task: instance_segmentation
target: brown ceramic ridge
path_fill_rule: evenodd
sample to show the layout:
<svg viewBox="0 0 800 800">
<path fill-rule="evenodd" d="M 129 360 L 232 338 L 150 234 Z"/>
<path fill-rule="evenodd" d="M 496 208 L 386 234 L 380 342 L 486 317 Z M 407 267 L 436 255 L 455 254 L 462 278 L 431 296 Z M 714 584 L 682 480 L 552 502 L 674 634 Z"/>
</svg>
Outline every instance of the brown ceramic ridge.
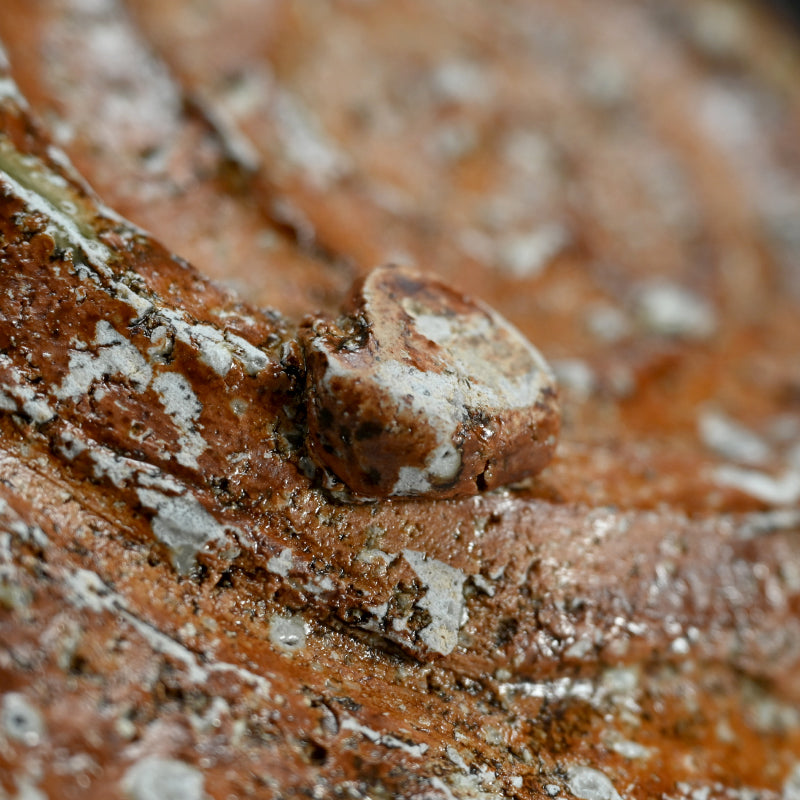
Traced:
<svg viewBox="0 0 800 800">
<path fill-rule="evenodd" d="M 479 631 L 505 617 L 518 620 L 505 657 L 523 675 L 569 668 L 571 652 L 595 665 L 598 653 L 622 638 L 629 654 L 652 651 L 670 640 L 671 633 L 645 621 L 664 597 L 648 593 L 653 577 L 634 563 L 674 530 L 665 531 L 645 514 L 615 514 L 599 523 L 582 508 L 553 506 L 500 492 L 439 502 L 422 497 L 391 500 L 370 510 L 339 505 L 314 487 L 302 449 L 304 368 L 280 315 L 257 313 L 220 293 L 142 234 L 57 180 L 59 170 L 34 155 L 41 139 L 19 137 L 5 158 L 23 160 L 29 188 L 5 179 L 6 251 L 18 267 L 5 277 L 20 284 L 5 296 L 11 346 L 2 364 L 13 410 L 30 424 L 29 438 L 66 463 L 72 480 L 100 482 L 145 516 L 127 535 L 156 539 L 182 573 L 192 572 L 198 560 L 219 573 L 234 565 L 250 574 L 269 573 L 264 592 L 301 592 L 294 603 L 323 619 L 333 616 L 396 643 L 419 658 L 449 656 L 457 669 L 476 676 L 493 669 L 492 636 Z M 549 371 L 536 352 L 493 312 L 439 285 L 396 268 L 374 271 L 356 291 L 345 321 L 307 325 L 303 333 L 314 395 L 309 407 L 314 453 L 359 488 L 374 456 L 359 439 L 350 458 L 340 428 L 354 422 L 326 384 L 331 363 L 356 409 L 376 403 L 375 423 L 404 414 L 415 447 L 413 466 L 425 465 L 441 442 L 432 436 L 414 441 L 416 408 L 403 396 L 392 398 L 375 378 L 374 365 L 394 361 L 410 371 L 423 366 L 438 378 L 453 367 L 441 345 L 466 320 L 464 346 L 482 351 L 485 361 L 468 374 L 480 394 L 494 369 L 520 391 L 524 402 L 499 404 L 472 430 L 463 431 L 464 484 L 454 492 L 476 491 L 479 477 L 500 481 L 540 466 L 552 450 L 558 420 Z M 707 546 L 713 533 L 697 534 L 703 549 L 681 567 L 711 585 L 724 585 L 727 573 Z M 30 331 L 44 327 L 49 343 L 47 359 L 26 361 Z M 501 452 L 481 439 L 493 423 L 513 458 L 484 466 Z M 540 624 L 546 612 L 526 600 L 532 590 L 544 596 L 557 623 L 551 636 Z M 6 130 L 29 128 L 26 114 L 10 100 L 4 107 Z M 402 460 L 394 453 L 382 483 L 386 493 L 396 492 Z M 706 612 L 694 609 L 691 594 L 678 601 L 687 619 L 701 625 Z M 581 584 L 590 598 L 573 607 L 568 596 Z M 63 210 L 80 199 L 81 227 Z M 705 529 L 676 515 L 675 531 Z M 544 441 L 531 443 L 527 426 L 540 423 Z M 575 649 L 576 640 L 592 635 L 601 643 Z M 526 631 L 535 629 L 548 646 L 533 645 Z M 472 324 L 495 335 L 471 340 Z M 617 607 L 625 609 L 631 625 L 619 627 Z M 727 640 L 710 638 L 708 647 L 728 650 Z M 730 535 L 722 522 L 711 528 L 723 540 Z M 719 618 L 731 613 L 723 596 Z M 29 187 L 49 186 L 46 198 Z M 51 297 L 61 298 L 57 315 Z"/>
<path fill-rule="evenodd" d="M 350 311 L 337 325 L 310 318 L 300 336 L 305 358 L 272 363 L 272 371 L 287 367 L 286 384 L 305 391 L 306 397 L 286 398 L 285 412 L 294 419 L 302 419 L 300 404 L 308 408 L 308 447 L 313 458 L 343 481 L 345 492 L 368 498 L 393 496 L 446 497 L 464 496 L 512 483 L 534 475 L 548 463 L 555 448 L 559 424 L 554 375 L 538 351 L 496 312 L 415 271 L 391 266 L 376 269 L 354 289 Z M 74 265 L 83 260 L 108 280 L 115 257 L 107 243 L 135 237 L 135 230 L 96 202 L 81 181 L 67 189 L 44 161 L 37 168 L 5 141 L 0 163 L 19 197 L 48 217 L 57 246 L 71 251 Z M 133 291 L 131 275 L 110 281 L 115 295 L 135 309 L 134 323 L 149 332 L 152 343 L 165 359 L 173 349 L 175 336 L 200 343 L 199 358 L 224 377 L 234 358 L 253 376 L 270 364 L 270 358 L 242 338 L 216 327 L 190 333 L 184 312 L 159 304 L 152 292 Z M 270 350 L 292 353 L 294 341 L 272 337 Z M 225 319 L 226 330 L 238 327 L 232 312 Z"/>
</svg>

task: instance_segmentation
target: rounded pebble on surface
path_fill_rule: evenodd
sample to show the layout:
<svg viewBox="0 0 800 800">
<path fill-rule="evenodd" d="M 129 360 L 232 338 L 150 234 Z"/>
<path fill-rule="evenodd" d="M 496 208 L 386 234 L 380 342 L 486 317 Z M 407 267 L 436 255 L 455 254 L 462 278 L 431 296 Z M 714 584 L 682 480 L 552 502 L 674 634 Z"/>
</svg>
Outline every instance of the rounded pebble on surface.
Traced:
<svg viewBox="0 0 800 800">
<path fill-rule="evenodd" d="M 37 745 L 44 734 L 44 723 L 39 710 L 32 705 L 21 692 L 9 692 L 3 696 L 0 720 L 3 729 L 9 738 L 31 746 Z"/>
<path fill-rule="evenodd" d="M 620 797 L 610 780 L 605 774 L 593 768 L 582 766 L 578 766 L 568 769 L 568 788 L 573 795 L 581 800 L 620 800 Z"/>
<path fill-rule="evenodd" d="M 206 796 L 203 786 L 204 780 L 202 773 L 195 768 L 179 760 L 150 756 L 139 761 L 128 769 L 123 779 L 123 788 L 129 800 L 205 800 Z"/>
<path fill-rule="evenodd" d="M 559 413 L 554 375 L 540 354 L 516 329 L 494 311 L 413 270 L 393 266 L 377 268 L 358 285 L 347 316 L 334 323 L 316 319 L 301 332 L 307 367 L 309 447 L 315 460 L 332 472 L 354 494 L 369 497 L 407 496 L 430 497 L 465 496 L 518 481 L 541 471 L 554 453 L 559 427 Z"/>
</svg>

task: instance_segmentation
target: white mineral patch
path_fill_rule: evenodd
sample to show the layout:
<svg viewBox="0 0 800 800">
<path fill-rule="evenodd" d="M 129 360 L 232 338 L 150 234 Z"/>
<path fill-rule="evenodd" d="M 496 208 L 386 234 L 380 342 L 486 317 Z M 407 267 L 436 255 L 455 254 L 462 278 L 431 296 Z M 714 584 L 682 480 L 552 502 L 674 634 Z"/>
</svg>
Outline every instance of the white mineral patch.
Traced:
<svg viewBox="0 0 800 800">
<path fill-rule="evenodd" d="M 50 540 L 39 525 L 26 523 L 4 500 L 0 504 L 0 513 L 5 519 L 4 526 L 7 531 L 21 541 L 27 544 L 32 544 L 42 550 L 47 549 L 50 544 Z M 5 560 L 10 563 L 11 559 L 9 551 Z"/>
<path fill-rule="evenodd" d="M 200 351 L 200 360 L 222 377 L 227 375 L 235 359 L 240 363 L 247 374 L 255 375 L 269 363 L 266 354 L 239 336 L 223 331 L 209 324 L 187 322 L 180 312 L 169 309 L 159 309 L 158 316 L 165 324 L 165 328 L 174 330 L 175 336 L 178 340 Z"/>
<path fill-rule="evenodd" d="M 16 412 L 18 408 L 16 401 L 0 387 L 0 410 L 11 412 Z"/>
<path fill-rule="evenodd" d="M 735 462 L 751 466 L 758 466 L 768 463 L 771 458 L 771 450 L 766 441 L 744 426 L 720 411 L 706 408 L 700 415 L 698 422 L 699 435 L 704 445 L 722 457 Z"/>
<path fill-rule="evenodd" d="M 136 312 L 136 318 L 131 322 L 136 322 L 142 319 L 153 310 L 154 306 L 150 300 L 135 292 L 128 286 L 120 281 L 115 281 L 111 284 L 118 299 L 128 304 Z"/>
<path fill-rule="evenodd" d="M 620 739 L 610 743 L 610 748 L 619 754 L 628 759 L 636 760 L 641 759 L 646 759 L 650 757 L 652 753 L 651 749 L 633 741 Z"/>
<path fill-rule="evenodd" d="M 234 356 L 241 364 L 245 372 L 249 375 L 255 375 L 268 365 L 269 360 L 267 356 L 264 352 L 241 337 L 226 331 L 224 335 L 225 339 L 232 351 Z"/>
<path fill-rule="evenodd" d="M 136 347 L 126 339 L 105 320 L 101 320 L 96 323 L 95 345 L 98 351 L 94 354 L 83 350 L 73 350 L 70 355 L 69 371 L 62 381 L 61 386 L 53 392 L 58 399 L 72 398 L 74 401 L 87 394 L 93 383 L 114 375 L 120 375 L 129 380 L 136 391 L 143 391 L 151 380 L 152 370 Z"/>
<path fill-rule="evenodd" d="M 443 102 L 464 103 L 482 103 L 492 96 L 493 85 L 490 72 L 476 61 L 460 58 L 445 61 L 437 66 L 431 76 L 431 86 L 436 96 Z"/>
<path fill-rule="evenodd" d="M 586 324 L 589 331 L 604 342 L 614 343 L 621 340 L 630 334 L 631 326 L 627 316 L 619 309 L 609 304 L 596 304 L 588 310 L 586 316 Z"/>
<path fill-rule="evenodd" d="M 795 767 L 788 776 L 784 784 L 781 800 L 800 800 L 800 762 L 795 765 Z"/>
<path fill-rule="evenodd" d="M 275 614 L 270 618 L 269 635 L 271 643 L 285 652 L 292 653 L 305 648 L 307 630 L 305 620 L 299 615 L 286 616 Z"/>
<path fill-rule="evenodd" d="M 222 541 L 225 537 L 224 529 L 209 512 L 205 510 L 196 498 L 190 495 L 171 497 L 151 489 L 140 488 L 136 491 L 143 506 L 156 510 L 156 515 L 151 522 L 153 532 L 158 539 L 169 547 L 173 554 L 173 561 L 177 570 L 184 573 L 191 569 L 197 552 L 212 541 Z"/>
<path fill-rule="evenodd" d="M 584 360 L 572 358 L 570 359 L 560 359 L 552 362 L 552 367 L 557 379 L 559 386 L 579 400 L 586 400 L 595 392 L 597 385 L 597 378 L 591 367 Z"/>
<path fill-rule="evenodd" d="M 56 415 L 45 401 L 36 399 L 31 399 L 23 403 L 22 408 L 23 413 L 31 419 L 34 423 L 43 424 L 54 419 Z"/>
<path fill-rule="evenodd" d="M 325 188 L 331 185 L 349 171 L 349 163 L 347 158 L 326 135 L 318 120 L 299 98 L 285 90 L 281 90 L 276 94 L 275 105 L 275 118 L 278 124 L 278 132 L 286 158 L 289 162 L 302 171 L 305 176 L 318 187 Z"/>
<path fill-rule="evenodd" d="M 0 705 L 0 725 L 9 738 L 32 747 L 38 745 L 45 731 L 44 721 L 40 711 L 20 692 L 8 692 L 2 696 L 2 705 Z"/>
<path fill-rule="evenodd" d="M 378 548 L 366 548 L 358 553 L 357 560 L 368 564 L 377 564 L 384 567 L 396 560 L 397 555 L 388 553 Z"/>
<path fill-rule="evenodd" d="M 642 288 L 636 297 L 635 310 L 640 323 L 650 332 L 666 337 L 699 340 L 705 339 L 712 335 L 716 328 L 716 318 L 713 307 L 704 299 L 687 289 L 676 284 L 662 283 L 655 283 Z"/>
<path fill-rule="evenodd" d="M 283 577 L 287 577 L 292 567 L 293 561 L 293 551 L 289 548 L 283 548 L 278 556 L 273 556 L 267 561 L 266 568 L 270 571 Z"/>
<path fill-rule="evenodd" d="M 107 477 L 117 488 L 122 488 L 132 479 L 136 472 L 135 463 L 104 448 L 99 448 L 91 450 L 90 457 L 94 463 L 93 473 L 96 478 Z"/>
<path fill-rule="evenodd" d="M 502 696 L 515 695 L 534 698 L 543 698 L 554 703 L 569 698 L 573 698 L 583 700 L 597 706 L 600 702 L 600 694 L 594 684 L 588 679 L 559 678 L 554 680 L 537 682 L 528 681 L 513 683 L 501 683 L 499 687 Z"/>
<path fill-rule="evenodd" d="M 430 650 L 443 654 L 449 654 L 456 646 L 464 608 L 463 587 L 466 577 L 463 572 L 438 560 L 426 557 L 423 553 L 407 549 L 402 551 L 405 558 L 427 590 L 425 595 L 419 602 L 419 606 L 428 611 L 432 618 L 431 623 L 420 631 L 419 638 Z"/>
<path fill-rule="evenodd" d="M 67 459 L 72 460 L 77 457 L 86 450 L 87 445 L 75 432 L 67 430 L 60 433 L 61 444 L 59 446 L 59 450 Z"/>
<path fill-rule="evenodd" d="M 581 800 L 620 800 L 620 797 L 609 778 L 599 770 L 585 766 L 575 766 L 568 769 L 567 785 L 571 793 Z"/>
<path fill-rule="evenodd" d="M 435 474 L 431 471 L 435 469 L 435 465 L 431 465 L 431 467 L 426 469 L 405 466 L 400 468 L 398 472 L 398 477 L 393 487 L 392 494 L 398 496 L 408 496 L 412 495 L 423 494 L 430 490 L 432 484 L 427 474 Z M 458 468 L 456 468 L 451 477 L 455 477 Z"/>
<path fill-rule="evenodd" d="M 21 107 L 27 107 L 27 102 L 19 90 L 14 80 L 5 74 L 0 77 L 0 101 L 9 99 Z"/>
<path fill-rule="evenodd" d="M 465 772 L 469 770 L 468 765 L 456 748 L 449 744 L 445 749 L 448 759 L 460 769 Z"/>
<path fill-rule="evenodd" d="M 497 679 L 504 681 L 499 686 L 500 696 L 507 697 L 521 696 L 535 698 L 542 698 L 554 703 L 561 702 L 566 699 L 580 700 L 599 710 L 607 708 L 609 703 L 613 705 L 627 705 L 639 694 L 639 674 L 636 668 L 621 667 L 606 670 L 600 681 L 596 683 L 589 679 L 564 677 L 550 680 L 509 682 L 510 675 L 502 677 L 496 674 Z"/>
<path fill-rule="evenodd" d="M 231 349 L 225 341 L 222 332 L 212 326 L 198 323 L 193 325 L 186 321 L 181 313 L 170 309 L 160 309 L 157 316 L 164 320 L 175 332 L 175 336 L 178 340 L 199 350 L 200 360 L 223 377 L 229 372 L 233 362 L 233 357 Z"/>
<path fill-rule="evenodd" d="M 52 420 L 56 415 L 44 399 L 40 398 L 32 387 L 14 366 L 8 356 L 0 355 L 0 363 L 8 370 L 10 380 L 0 387 L 0 410 L 15 412 L 20 411 L 36 424 L 43 424 Z"/>
<path fill-rule="evenodd" d="M 198 468 L 197 458 L 207 449 L 207 443 L 195 428 L 195 424 L 202 410 L 202 406 L 196 396 L 189 382 L 183 375 L 173 372 L 165 372 L 157 376 L 153 381 L 153 388 L 158 394 L 167 414 L 171 417 L 179 432 L 179 450 L 176 456 L 178 463 L 184 466 Z"/>
<path fill-rule="evenodd" d="M 49 800 L 48 795 L 43 791 L 35 786 L 26 779 L 23 779 L 18 782 L 15 800 Z"/>
<path fill-rule="evenodd" d="M 207 796 L 204 791 L 204 777 L 198 769 L 178 760 L 151 756 L 142 759 L 129 768 L 122 781 L 122 787 L 129 800 L 206 800 Z"/>
<path fill-rule="evenodd" d="M 152 347 L 148 348 L 148 355 L 151 361 L 163 360 L 170 352 L 172 348 L 172 341 L 170 329 L 165 325 L 158 325 L 152 331 L 150 335 L 150 339 Z"/>
<path fill-rule="evenodd" d="M 447 783 L 439 778 L 431 778 L 431 785 L 443 792 L 448 800 L 504 800 L 509 796 L 497 786 L 496 774 L 481 764 L 478 768 L 477 774 L 456 772 L 446 776 Z"/>
<path fill-rule="evenodd" d="M 60 450 L 70 460 L 87 451 L 94 464 L 93 473 L 95 478 L 106 478 L 119 488 L 129 485 L 133 481 L 144 488 L 157 489 L 171 493 L 184 493 L 185 487 L 153 465 L 124 456 L 119 455 L 110 450 L 91 441 L 84 441 L 74 431 L 62 431 Z"/>
<path fill-rule="evenodd" d="M 499 258 L 501 266 L 509 273 L 518 279 L 529 279 L 541 274 L 552 260 L 569 244 L 570 236 L 566 227 L 556 222 L 552 222 L 525 233 L 510 234 L 499 242 Z"/>
<path fill-rule="evenodd" d="M 69 572 L 64 575 L 63 584 L 66 588 L 66 599 L 77 608 L 86 608 L 96 613 L 100 613 L 105 610 L 116 610 L 117 606 L 113 592 L 109 588 L 96 573 L 89 570 L 79 569 L 73 572 Z"/>
<path fill-rule="evenodd" d="M 360 723 L 351 717 L 346 716 L 341 719 L 340 729 L 347 730 L 359 733 L 372 742 L 390 748 L 401 750 L 415 757 L 422 757 L 428 749 L 427 744 L 409 744 L 398 737 L 391 734 L 383 734 L 371 728 Z"/>
<path fill-rule="evenodd" d="M 715 482 L 720 486 L 736 489 L 757 499 L 771 506 L 791 506 L 800 502 L 800 472 L 788 471 L 777 477 L 755 470 L 751 470 L 733 466 L 723 465 L 714 470 L 713 477 Z"/>
</svg>

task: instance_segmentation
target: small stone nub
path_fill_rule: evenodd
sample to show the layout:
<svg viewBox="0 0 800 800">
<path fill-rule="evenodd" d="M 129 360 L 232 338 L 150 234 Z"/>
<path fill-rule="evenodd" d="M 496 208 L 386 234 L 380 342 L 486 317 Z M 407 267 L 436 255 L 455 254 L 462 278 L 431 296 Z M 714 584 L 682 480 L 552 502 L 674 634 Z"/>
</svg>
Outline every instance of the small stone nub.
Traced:
<svg viewBox="0 0 800 800">
<path fill-rule="evenodd" d="M 521 480 L 542 470 L 553 456 L 559 429 L 559 412 L 554 375 L 538 351 L 509 323 L 485 304 L 469 299 L 436 280 L 405 268 L 387 266 L 376 269 L 356 286 L 347 314 L 336 322 L 315 319 L 300 331 L 307 371 L 308 442 L 312 458 L 342 481 L 352 494 L 372 498 L 396 496 L 441 497 L 466 496 Z"/>
</svg>

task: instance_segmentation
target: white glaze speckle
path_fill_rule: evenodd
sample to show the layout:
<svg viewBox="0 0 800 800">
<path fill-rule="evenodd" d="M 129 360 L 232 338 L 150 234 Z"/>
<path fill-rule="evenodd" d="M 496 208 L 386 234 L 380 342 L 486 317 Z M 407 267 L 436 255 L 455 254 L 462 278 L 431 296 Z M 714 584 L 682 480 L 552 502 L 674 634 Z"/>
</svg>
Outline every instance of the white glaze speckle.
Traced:
<svg viewBox="0 0 800 800">
<path fill-rule="evenodd" d="M 129 800 L 206 800 L 207 796 L 204 791 L 204 776 L 197 768 L 176 759 L 148 756 L 135 763 L 125 774 L 121 785 Z"/>
<path fill-rule="evenodd" d="M 404 550 L 403 555 L 422 582 L 427 591 L 425 595 L 419 602 L 419 606 L 429 612 L 432 618 L 430 623 L 420 631 L 419 638 L 430 650 L 443 654 L 451 653 L 458 641 L 458 632 L 461 625 L 464 606 L 463 588 L 466 577 L 463 572 L 435 559 L 429 558 L 422 553 L 411 550 Z"/>
<path fill-rule="evenodd" d="M 180 465 L 197 468 L 197 457 L 205 451 L 208 445 L 196 429 L 196 422 L 202 411 L 202 407 L 187 379 L 179 373 L 165 372 L 157 376 L 153 381 L 152 387 L 158 394 L 167 414 L 171 417 L 179 432 L 179 450 L 175 457 Z"/>
<path fill-rule="evenodd" d="M 37 746 L 45 733 L 44 721 L 40 711 L 20 692 L 8 692 L 2 696 L 2 702 L 0 706 L 0 724 L 7 737 L 31 747 Z"/>
<path fill-rule="evenodd" d="M 304 648 L 306 644 L 307 625 L 301 616 L 285 616 L 276 614 L 271 617 L 269 628 L 269 636 L 271 643 L 284 652 L 293 653 Z"/>
<path fill-rule="evenodd" d="M 569 790 L 573 795 L 581 800 L 620 800 L 620 797 L 610 780 L 605 774 L 598 770 L 587 766 L 574 766 L 569 769 L 567 783 Z"/>
<path fill-rule="evenodd" d="M 635 312 L 643 327 L 650 332 L 664 337 L 693 340 L 703 340 L 709 338 L 715 331 L 717 326 L 716 315 L 712 306 L 703 298 L 680 285 L 668 283 L 653 283 L 642 287 L 637 294 L 635 301 Z"/>
<path fill-rule="evenodd" d="M 224 528 L 202 506 L 197 499 L 190 495 L 171 497 L 151 489 L 139 488 L 137 492 L 140 502 L 147 508 L 156 510 L 156 514 L 152 521 L 153 532 L 158 539 L 170 548 L 176 568 L 181 572 L 186 572 L 193 566 L 196 553 L 211 541 L 222 541 L 225 537 Z"/>
<path fill-rule="evenodd" d="M 119 375 L 129 380 L 135 391 L 143 391 L 152 379 L 152 369 L 135 346 L 125 339 L 106 320 L 99 320 L 96 325 L 94 345 L 97 349 L 95 354 L 85 350 L 73 350 L 70 355 L 68 372 L 54 393 L 58 399 L 70 398 L 74 401 L 87 394 L 93 383 L 101 381 L 105 377 Z"/>
</svg>

